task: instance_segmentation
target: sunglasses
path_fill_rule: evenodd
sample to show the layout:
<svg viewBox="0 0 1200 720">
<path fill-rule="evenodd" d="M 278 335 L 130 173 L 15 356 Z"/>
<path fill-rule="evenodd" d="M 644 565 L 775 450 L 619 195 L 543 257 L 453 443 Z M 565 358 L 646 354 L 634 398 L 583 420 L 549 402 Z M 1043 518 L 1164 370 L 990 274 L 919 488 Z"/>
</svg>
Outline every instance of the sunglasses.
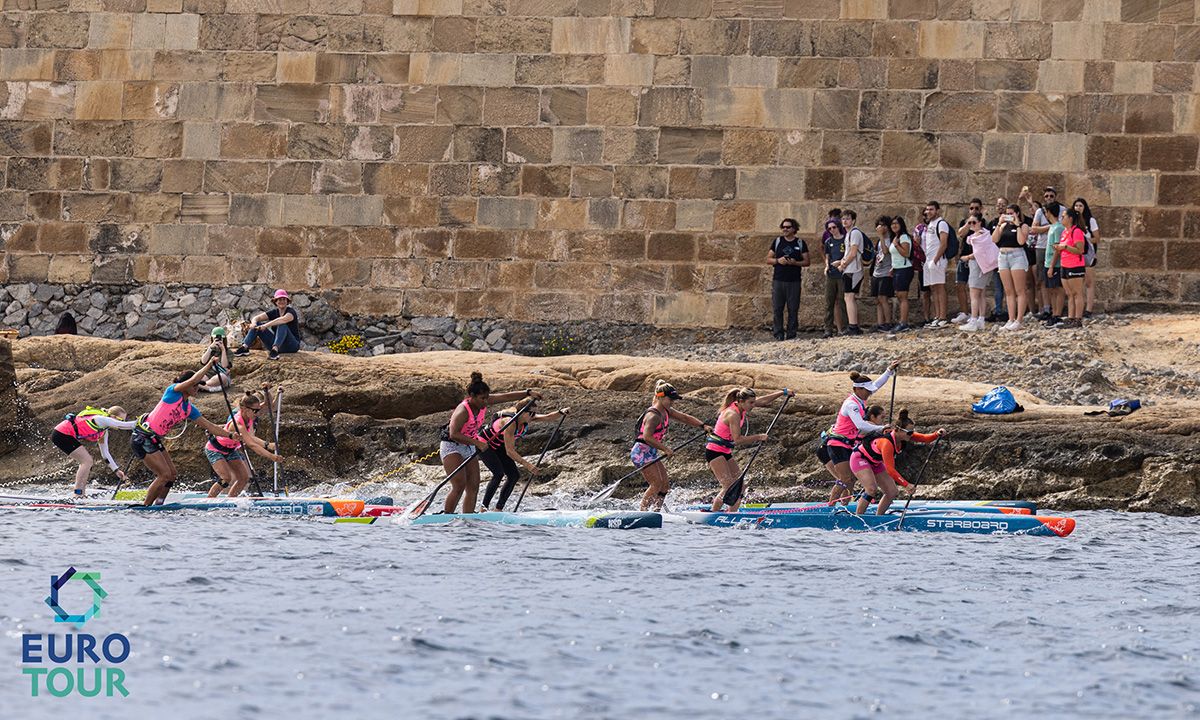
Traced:
<svg viewBox="0 0 1200 720">
<path fill-rule="evenodd" d="M 790 229 L 797 229 L 796 226 L 790 225 L 781 225 L 780 228 L 785 230 Z"/>
<path fill-rule="evenodd" d="M 247 406 L 245 409 L 255 412 L 261 411 L 262 410 L 262 406 Z"/>
</svg>

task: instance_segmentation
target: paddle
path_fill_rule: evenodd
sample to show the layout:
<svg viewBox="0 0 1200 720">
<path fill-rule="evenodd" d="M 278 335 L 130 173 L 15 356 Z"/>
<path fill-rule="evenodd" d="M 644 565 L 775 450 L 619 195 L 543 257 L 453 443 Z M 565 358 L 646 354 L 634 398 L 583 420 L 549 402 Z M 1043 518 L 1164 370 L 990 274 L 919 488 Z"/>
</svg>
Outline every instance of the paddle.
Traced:
<svg viewBox="0 0 1200 720">
<path fill-rule="evenodd" d="M 898 369 L 893 375 L 891 383 L 891 398 L 889 407 L 888 424 L 892 426 L 895 401 L 896 387 L 898 376 Z"/>
<path fill-rule="evenodd" d="M 234 431 L 244 451 L 242 455 L 247 467 L 253 487 L 258 497 L 264 497 L 257 473 L 253 469 L 248 456 L 250 451 L 247 447 L 237 422 L 233 421 Z M 222 381 L 219 385 L 231 420 L 234 420 L 235 416 L 225 385 Z M 224 369 L 219 365 L 213 365 L 219 374 Z"/>
<path fill-rule="evenodd" d="M 646 468 L 665 459 L 666 456 L 660 454 L 655 459 L 639 468 L 623 476 L 610 485 L 605 488 L 594 495 L 585 503 L 585 507 L 589 507 L 598 502 L 608 499 L 615 491 L 621 482 L 639 473 Z M 700 432 L 690 438 L 681 444 L 671 449 L 673 454 L 681 450 L 707 435 L 707 432 Z"/>
<path fill-rule="evenodd" d="M 566 416 L 565 412 L 560 417 L 559 421 L 554 428 L 534 467 L 540 467 L 547 451 L 561 428 Z M 517 512 L 525 494 L 532 481 L 534 474 L 530 473 L 513 508 L 513 512 Z"/>
<path fill-rule="evenodd" d="M 906 501 L 899 521 L 896 527 L 897 531 L 901 529 L 916 489 L 933 454 L 941 440 L 943 436 L 939 436 L 932 444 L 926 458 L 912 484 L 909 496 Z"/>
<path fill-rule="evenodd" d="M 418 518 L 424 514 L 439 491 L 457 475 L 478 453 L 474 453 L 469 457 L 465 458 L 462 463 L 447 475 L 425 498 L 405 512 L 401 519 Z M 498 430 L 500 435 L 523 414 L 530 411 L 537 402 L 532 399 L 522 407 Z"/>
<path fill-rule="evenodd" d="M 276 390 L 276 405 L 274 417 L 274 439 L 275 453 L 279 455 L 279 444 L 282 401 L 283 388 L 281 387 Z M 274 468 L 275 472 L 274 480 L 276 488 L 276 492 L 278 492 L 279 472 L 279 466 L 276 461 Z M 283 493 L 285 497 L 289 494 L 285 477 Z"/>
<path fill-rule="evenodd" d="M 744 481 L 751 466 L 765 443 L 765 441 L 758 444 L 738 479 L 730 486 L 722 497 L 723 504 L 731 507 L 740 501 L 744 485 Z M 788 393 L 768 427 L 765 434 L 768 436 L 789 402 L 792 396 Z"/>
<path fill-rule="evenodd" d="M 270 388 L 269 384 L 264 383 L 262 387 L 264 391 L 264 405 L 266 409 L 268 422 L 274 424 L 274 441 L 275 453 L 278 454 L 278 443 L 279 423 L 277 413 L 272 413 L 272 400 L 270 394 Z M 272 463 L 274 467 L 273 482 L 273 492 L 275 496 L 279 496 L 279 489 L 278 485 L 279 475 L 279 465 L 277 461 Z M 283 392 L 280 387 L 277 391 L 277 397 Z"/>
<path fill-rule="evenodd" d="M 118 475 L 116 485 L 114 489 L 112 499 L 115 500 L 123 482 L 120 475 Z M 123 475 L 127 478 L 130 469 L 137 456 L 131 455 L 124 471 Z"/>
</svg>

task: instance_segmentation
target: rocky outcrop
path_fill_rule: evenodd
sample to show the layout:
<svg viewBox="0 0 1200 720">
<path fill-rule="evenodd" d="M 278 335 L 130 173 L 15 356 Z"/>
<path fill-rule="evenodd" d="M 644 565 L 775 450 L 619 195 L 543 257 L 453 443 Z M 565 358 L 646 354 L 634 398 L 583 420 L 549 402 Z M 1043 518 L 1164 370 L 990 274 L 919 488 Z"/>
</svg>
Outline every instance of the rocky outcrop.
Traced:
<svg viewBox="0 0 1200 720">
<path fill-rule="evenodd" d="M 339 479 L 358 482 L 399 468 L 436 449 L 439 431 L 471 371 L 478 368 L 496 391 L 535 386 L 544 392 L 544 407 L 572 406 L 573 411 L 548 457 L 551 470 L 531 492 L 581 494 L 592 491 L 630 470 L 627 457 L 635 419 L 649 400 L 654 380 L 667 377 L 686 395 L 679 408 L 708 419 L 726 389 L 741 384 L 769 390 L 788 386 L 797 392 L 750 475 L 750 496 L 775 499 L 816 499 L 828 494 L 827 477 L 813 456 L 818 432 L 827 425 L 846 391 L 844 373 L 817 373 L 783 365 L 689 361 L 609 355 L 546 358 L 457 352 L 442 352 L 362 358 L 306 353 L 270 363 L 258 352 L 234 365 L 237 387 L 269 383 L 286 388 L 283 424 L 284 476 L 292 488 Z M 952 433 L 931 461 L 919 494 L 932 497 L 1031 498 L 1061 509 L 1102 508 L 1200 514 L 1196 480 L 1200 467 L 1194 451 L 1200 406 L 1185 400 L 1166 401 L 1123 418 L 1085 417 L 1079 407 L 1046 405 L 1018 390 L 1025 413 L 1000 417 L 972 416 L 968 404 L 991 387 L 985 384 L 905 376 L 896 403 L 911 409 L 923 428 L 948 427 Z M 43 473 L 65 465 L 60 453 L 47 442 L 49 428 L 65 413 L 82 405 L 120 403 L 135 412 L 148 411 L 173 376 L 197 362 L 196 346 L 53 336 L 16 340 L 12 351 L 19 392 L 38 431 L 23 434 L 21 446 L 0 456 L 0 483 Z M 714 485 L 698 450 L 672 460 L 673 501 L 710 496 Z M 170 445 L 184 484 L 202 484 L 209 474 L 201 454 L 202 434 L 193 428 Z M 401 497 L 439 473 L 433 457 L 388 477 Z M 224 416 L 224 402 L 219 394 L 202 396 L 197 402 L 208 417 Z M 528 436 L 526 452 L 539 452 L 550 430 L 544 426 Z M 759 409 L 751 417 L 754 432 L 766 427 L 772 410 Z M 119 461 L 129 455 L 123 435 L 111 441 Z M 910 478 L 926 450 L 917 448 L 908 459 Z M 675 427 L 670 439 L 680 443 L 692 428 Z M 631 480 L 622 495 L 639 493 L 639 483 Z"/>
</svg>

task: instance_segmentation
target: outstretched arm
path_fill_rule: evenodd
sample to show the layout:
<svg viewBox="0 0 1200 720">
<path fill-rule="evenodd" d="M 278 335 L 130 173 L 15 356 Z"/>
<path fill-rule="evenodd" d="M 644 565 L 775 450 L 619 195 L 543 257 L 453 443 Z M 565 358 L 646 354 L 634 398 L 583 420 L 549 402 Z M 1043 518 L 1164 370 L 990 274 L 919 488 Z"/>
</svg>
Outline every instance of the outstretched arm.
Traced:
<svg viewBox="0 0 1200 720">
<path fill-rule="evenodd" d="M 176 384 L 176 392 L 187 393 L 192 392 L 199 383 L 203 381 L 209 371 L 216 363 L 216 358 L 210 358 L 201 368 L 188 379 L 182 383 Z"/>
<path fill-rule="evenodd" d="M 203 417 L 198 417 L 194 422 L 200 427 L 214 435 L 231 439 L 235 439 L 235 434 L 222 427 L 215 424 Z"/>
</svg>

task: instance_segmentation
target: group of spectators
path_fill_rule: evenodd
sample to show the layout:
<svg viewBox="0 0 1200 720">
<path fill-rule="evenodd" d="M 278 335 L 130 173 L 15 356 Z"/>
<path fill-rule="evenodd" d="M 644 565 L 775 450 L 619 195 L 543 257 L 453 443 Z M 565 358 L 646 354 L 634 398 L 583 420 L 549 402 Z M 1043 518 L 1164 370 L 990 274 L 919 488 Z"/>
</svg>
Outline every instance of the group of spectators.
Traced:
<svg viewBox="0 0 1200 720">
<path fill-rule="evenodd" d="M 1060 202 L 1055 187 L 1044 187 L 1040 201 L 1025 186 L 1013 204 L 1003 197 L 996 198 L 990 220 L 980 198 L 971 199 L 965 216 L 954 226 L 944 217 L 940 203 L 931 200 L 918 211 L 919 219 L 911 233 L 902 215 L 878 217 L 870 236 L 861 228 L 854 210 L 832 208 L 822 229 L 821 246 L 824 259 L 825 295 L 824 336 L 861 335 L 857 298 L 864 287 L 875 300 L 876 332 L 900 332 L 915 328 L 910 321 L 910 293 L 915 283 L 924 327 L 937 328 L 957 325 L 964 332 L 979 332 L 991 321 L 1006 331 L 1020 330 L 1035 319 L 1055 328 L 1079 328 L 1092 313 L 1094 302 L 1093 270 L 1100 229 L 1085 199 L 1078 198 L 1068 207 Z M 780 341 L 797 335 L 802 269 L 811 265 L 807 243 L 797 236 L 800 227 L 795 219 L 785 218 L 768 252 L 767 263 L 773 266 L 773 336 Z M 959 312 L 951 319 L 948 308 L 948 285 L 954 285 Z M 987 305 L 990 284 L 992 303 Z"/>
</svg>

